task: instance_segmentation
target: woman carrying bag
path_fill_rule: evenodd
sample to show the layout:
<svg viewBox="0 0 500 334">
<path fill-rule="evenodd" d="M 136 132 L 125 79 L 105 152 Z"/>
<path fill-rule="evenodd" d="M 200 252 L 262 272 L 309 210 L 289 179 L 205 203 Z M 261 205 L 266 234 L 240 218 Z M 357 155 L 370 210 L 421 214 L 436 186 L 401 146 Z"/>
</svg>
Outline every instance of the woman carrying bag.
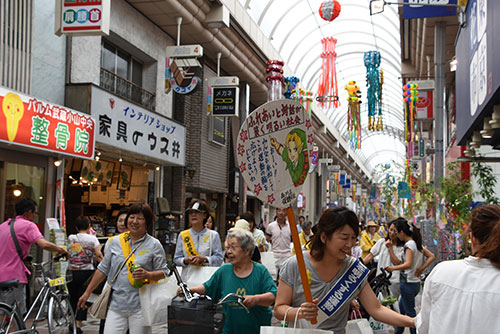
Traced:
<svg viewBox="0 0 500 334">
<path fill-rule="evenodd" d="M 292 321 L 296 318 L 308 320 L 317 319 L 317 328 L 332 331 L 336 334 L 344 334 L 347 323 L 350 302 L 357 297 L 367 311 L 375 320 L 396 326 L 414 327 L 414 322 L 412 318 L 401 315 L 387 308 L 382 306 L 367 282 L 368 270 L 360 261 L 350 256 L 351 248 L 355 245 L 359 230 L 358 226 L 359 222 L 355 213 L 344 207 L 328 208 L 321 216 L 317 225 L 318 229 L 313 238 L 310 251 L 304 252 L 304 260 L 310 279 L 310 288 L 314 302 L 306 302 L 299 272 L 296 258 L 291 258 L 281 271 L 274 312 L 277 319 L 282 320 L 287 312 L 286 321 Z"/>
<path fill-rule="evenodd" d="M 93 290 L 108 277 L 108 283 L 111 283 L 111 279 L 119 272 L 112 286 L 112 293 L 109 304 L 104 332 L 106 334 L 123 334 L 130 328 L 130 333 L 139 334 L 151 333 L 151 326 L 145 326 L 140 303 L 139 288 L 146 284 L 153 283 L 165 277 L 168 273 L 164 250 L 160 242 L 156 239 L 147 234 L 147 228 L 153 224 L 153 213 L 151 207 L 143 202 L 130 207 L 126 220 L 129 231 L 121 234 L 111 240 L 106 250 L 104 258 L 99 265 L 88 287 L 78 301 L 78 308 L 85 308 L 85 303 Z M 122 265 L 125 260 L 125 265 Z"/>
</svg>

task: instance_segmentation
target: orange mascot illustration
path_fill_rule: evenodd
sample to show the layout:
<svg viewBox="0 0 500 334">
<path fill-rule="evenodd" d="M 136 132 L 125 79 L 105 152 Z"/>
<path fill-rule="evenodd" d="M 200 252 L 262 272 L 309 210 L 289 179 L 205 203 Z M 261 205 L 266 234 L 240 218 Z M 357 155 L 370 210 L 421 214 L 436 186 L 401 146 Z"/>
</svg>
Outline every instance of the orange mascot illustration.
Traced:
<svg viewBox="0 0 500 334">
<path fill-rule="evenodd" d="M 9 92 L 4 96 L 2 104 L 2 109 L 5 116 L 7 124 L 6 123 L 8 137 L 9 141 L 14 141 L 18 131 L 19 123 L 24 113 L 24 105 L 21 99 L 17 94 Z"/>
</svg>

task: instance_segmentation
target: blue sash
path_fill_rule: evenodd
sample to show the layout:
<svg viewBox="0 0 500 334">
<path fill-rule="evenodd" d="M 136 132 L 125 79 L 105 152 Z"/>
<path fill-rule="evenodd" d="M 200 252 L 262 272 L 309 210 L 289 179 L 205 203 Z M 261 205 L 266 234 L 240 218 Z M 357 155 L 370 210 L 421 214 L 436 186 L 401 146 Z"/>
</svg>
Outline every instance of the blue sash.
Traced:
<svg viewBox="0 0 500 334">
<path fill-rule="evenodd" d="M 318 324 L 326 320 L 338 311 L 349 299 L 363 281 L 365 277 L 369 274 L 369 270 L 358 260 L 357 260 L 351 264 L 351 265 L 345 273 L 340 277 L 332 288 L 322 300 L 318 304 L 319 309 L 318 316 Z"/>
</svg>

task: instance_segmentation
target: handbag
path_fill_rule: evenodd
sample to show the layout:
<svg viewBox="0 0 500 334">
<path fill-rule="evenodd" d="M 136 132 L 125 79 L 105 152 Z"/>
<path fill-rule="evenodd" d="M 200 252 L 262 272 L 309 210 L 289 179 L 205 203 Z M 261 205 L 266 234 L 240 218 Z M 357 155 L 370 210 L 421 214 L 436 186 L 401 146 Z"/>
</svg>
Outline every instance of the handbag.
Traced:
<svg viewBox="0 0 500 334">
<path fill-rule="evenodd" d="M 142 313 L 144 320 L 144 324 L 147 326 L 160 325 L 168 323 L 168 306 L 172 304 L 172 299 L 176 296 L 177 288 L 177 283 L 174 277 L 171 276 L 161 280 L 155 284 L 145 284 L 143 287 L 139 289 L 139 294 Z"/>
<path fill-rule="evenodd" d="M 188 287 L 192 287 L 200 285 L 209 280 L 212 276 L 220 267 L 219 267 L 189 265 L 185 267 L 177 267 L 178 271 L 180 271 L 182 279 Z"/>
<path fill-rule="evenodd" d="M 358 311 L 360 318 L 353 319 L 348 321 L 347 324 L 345 333 L 348 334 L 373 334 L 373 332 L 367 319 L 361 317 L 361 313 Z M 356 314 L 355 311 L 353 311 L 355 315 L 356 318 Z"/>
<path fill-rule="evenodd" d="M 116 280 L 122 269 L 132 254 L 137 250 L 140 244 L 134 248 L 120 266 L 109 285 L 106 285 L 101 293 L 94 303 L 88 308 L 88 313 L 91 317 L 99 319 L 106 319 L 106 317 L 111 297 L 112 293 L 112 286 Z"/>
<path fill-rule="evenodd" d="M 297 334 L 301 333 L 308 334 L 334 334 L 333 331 L 323 330 L 319 329 L 305 328 L 297 328 L 298 323 L 298 316 L 299 312 L 297 311 L 295 318 L 294 324 L 293 328 L 288 327 L 288 322 L 284 320 L 281 323 L 281 327 L 273 326 L 262 326 L 260 329 L 260 334 L 292 334 L 297 333 Z M 294 307 L 289 307 L 285 313 L 284 319 L 286 319 L 288 311 Z"/>
</svg>

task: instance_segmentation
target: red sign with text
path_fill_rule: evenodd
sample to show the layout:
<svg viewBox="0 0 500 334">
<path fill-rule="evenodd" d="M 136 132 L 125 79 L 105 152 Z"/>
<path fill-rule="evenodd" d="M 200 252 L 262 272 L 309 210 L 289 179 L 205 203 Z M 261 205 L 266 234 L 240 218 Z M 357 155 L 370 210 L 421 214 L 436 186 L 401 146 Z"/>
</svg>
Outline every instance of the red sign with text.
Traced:
<svg viewBox="0 0 500 334">
<path fill-rule="evenodd" d="M 416 107 L 416 118 L 419 119 L 429 119 L 433 118 L 433 90 L 421 90 L 419 93 L 417 102 Z"/>
<path fill-rule="evenodd" d="M 0 87 L 0 141 L 62 154 L 91 159 L 93 158 L 95 142 L 94 136 L 95 122 L 90 115 L 85 114 L 12 91 Z"/>
</svg>

